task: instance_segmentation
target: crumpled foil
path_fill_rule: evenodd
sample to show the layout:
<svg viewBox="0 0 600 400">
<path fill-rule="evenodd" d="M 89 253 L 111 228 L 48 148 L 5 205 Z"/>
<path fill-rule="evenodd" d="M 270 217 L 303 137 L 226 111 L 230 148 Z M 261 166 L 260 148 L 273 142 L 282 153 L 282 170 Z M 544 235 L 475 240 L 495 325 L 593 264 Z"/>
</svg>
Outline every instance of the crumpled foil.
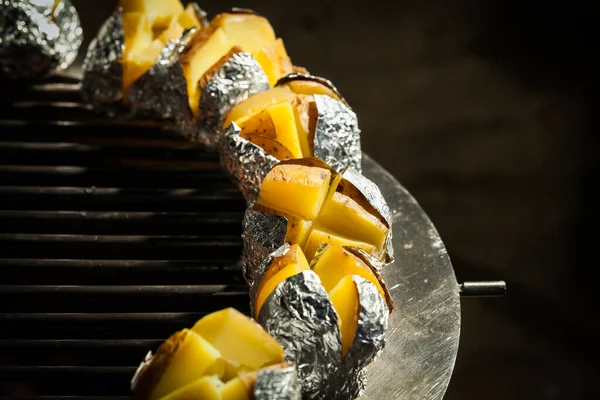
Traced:
<svg viewBox="0 0 600 400">
<path fill-rule="evenodd" d="M 352 168 L 357 171 L 361 171 L 361 165 L 362 155 L 360 141 L 360 134 L 356 114 L 345 104 L 326 95 L 313 95 L 317 107 L 318 117 L 315 132 L 314 147 L 315 157 L 324 161 L 335 170 L 340 171 L 347 167 Z M 221 158 L 221 165 L 238 186 L 248 204 L 252 203 L 257 199 L 262 181 L 267 174 L 279 160 L 258 146 L 239 136 L 241 129 L 234 122 L 220 135 L 218 147 Z"/>
<path fill-rule="evenodd" d="M 255 281 L 256 275 L 264 261 L 270 254 L 285 244 L 285 240 L 288 220 L 285 217 L 253 210 L 249 207 L 245 213 L 242 224 L 243 228 L 242 238 L 243 240 L 243 249 L 242 260 L 244 277 L 249 284 Z"/>
<path fill-rule="evenodd" d="M 292 366 L 276 369 L 265 368 L 259 371 L 253 387 L 254 400 L 301 400 L 301 391 L 296 369 Z"/>
<path fill-rule="evenodd" d="M 54 0 L 2 0 L 0 4 L 0 74 L 12 78 L 31 78 L 40 77 L 66 68 L 74 61 L 83 40 L 83 32 L 76 9 L 69 0 L 63 0 L 54 8 Z"/>
<path fill-rule="evenodd" d="M 252 95 L 269 89 L 270 85 L 267 77 L 261 66 L 249 52 L 239 52 L 233 54 L 215 74 L 203 89 L 200 101 L 200 117 L 197 130 L 197 139 L 209 147 L 216 147 L 222 124 L 227 114 L 232 107 Z"/>
<path fill-rule="evenodd" d="M 354 275 L 353 279 L 357 287 L 359 295 L 360 310 L 357 329 L 352 346 L 348 351 L 343 361 L 343 379 L 337 379 L 341 386 L 335 392 L 338 399 L 353 399 L 363 394 L 366 382 L 366 375 L 362 372 L 381 352 L 385 346 L 385 333 L 387 329 L 389 310 L 384 300 L 375 286 L 370 282 L 360 276 Z"/>
<path fill-rule="evenodd" d="M 388 234 L 386 238 L 386 248 L 384 258 L 386 265 L 394 261 L 394 249 L 392 241 L 392 233 L 393 219 L 391 211 L 386 201 L 377 185 L 360 173 L 350 168 L 349 168 L 342 172 L 342 179 L 350 183 L 363 195 L 374 208 L 384 219 L 386 221 L 389 228 Z"/>
<path fill-rule="evenodd" d="M 122 107 L 120 103 L 122 98 L 122 82 L 123 68 L 119 61 L 123 58 L 124 46 L 124 35 L 121 9 L 111 15 L 103 24 L 97 34 L 89 45 L 83 65 L 84 74 L 81 86 L 82 97 L 95 108 L 114 116 Z"/>
<path fill-rule="evenodd" d="M 239 135 L 241 130 L 234 122 L 219 136 L 218 148 L 220 156 L 220 162 L 223 169 L 237 185 L 247 202 L 252 203 L 257 199 L 262 181 L 266 175 L 279 160 L 265 152 L 263 149 L 243 138 Z"/>
<path fill-rule="evenodd" d="M 156 63 L 144 74 L 131 85 L 128 90 L 128 97 L 134 114 L 138 116 L 146 116 L 163 119 L 174 119 L 178 121 L 189 120 L 193 117 L 188 105 L 186 80 L 179 62 L 179 56 L 194 34 L 197 29 L 190 29 L 185 31 L 178 40 L 170 40 L 162 51 Z"/>
<path fill-rule="evenodd" d="M 304 271 L 281 282 L 264 303 L 257 320 L 267 331 L 281 343 L 285 350 L 286 360 L 296 366 L 302 386 L 303 393 L 306 398 L 325 399 L 352 399 L 361 395 L 364 390 L 366 376 L 363 371 L 381 352 L 385 346 L 385 332 L 387 328 L 389 311 L 388 306 L 376 287 L 369 281 L 357 275 L 351 276 L 358 290 L 360 309 L 358 320 L 358 327 L 351 347 L 343 359 L 341 357 L 341 335 L 339 330 L 337 314 L 317 275 L 312 271 Z M 284 246 L 265 259 L 260 276 L 264 274 L 275 258 L 283 255 L 289 250 L 289 246 Z M 251 290 L 251 296 L 254 300 L 260 279 L 258 275 Z"/>
<path fill-rule="evenodd" d="M 323 160 L 332 167 L 337 170 L 341 170 L 346 167 L 352 168 L 360 172 L 362 169 L 361 164 L 362 156 L 360 140 L 360 131 L 356 114 L 347 106 L 343 103 L 326 95 L 313 95 L 318 111 L 318 116 L 314 139 L 314 156 Z"/>
<path fill-rule="evenodd" d="M 285 351 L 286 361 L 296 366 L 301 383 L 303 397 L 308 399 L 329 398 L 323 396 L 330 391 L 337 380 L 341 365 L 341 336 L 338 324 L 338 317 L 317 275 L 312 271 L 305 271 L 293 276 L 280 283 L 267 299 L 261 310 L 258 321 L 283 347 Z"/>
</svg>

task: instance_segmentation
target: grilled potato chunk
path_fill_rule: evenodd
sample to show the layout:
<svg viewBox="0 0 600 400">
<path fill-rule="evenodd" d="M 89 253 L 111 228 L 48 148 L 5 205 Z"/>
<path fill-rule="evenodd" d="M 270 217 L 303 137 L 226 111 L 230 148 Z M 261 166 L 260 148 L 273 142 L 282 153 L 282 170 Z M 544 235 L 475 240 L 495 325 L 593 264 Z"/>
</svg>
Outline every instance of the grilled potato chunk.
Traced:
<svg viewBox="0 0 600 400">
<path fill-rule="evenodd" d="M 285 74 L 291 72 L 291 63 L 281 40 L 277 40 L 272 27 L 266 18 L 252 13 L 242 12 L 230 12 L 217 15 L 211 22 L 209 26 L 200 31 L 192 40 L 181 56 L 181 61 L 186 79 L 190 108 L 194 114 L 198 116 L 202 88 L 200 84 L 202 76 L 216 63 L 229 52 L 232 47 L 238 47 L 243 51 L 250 52 L 262 66 L 270 80 L 275 81 Z"/>
<path fill-rule="evenodd" d="M 253 206 L 253 210 L 285 216 L 288 220 L 286 242 L 300 245 L 309 261 L 313 258 L 318 246 L 323 243 L 357 247 L 379 258 L 384 250 L 389 229 L 382 216 L 378 214 L 362 194 L 323 162 L 313 158 L 305 158 L 279 162 L 263 180 L 258 199 Z"/>
<path fill-rule="evenodd" d="M 185 329 L 174 334 L 159 347 L 149 364 L 144 366 L 139 375 L 133 389 L 133 398 L 155 400 L 162 399 L 173 400 L 196 399 L 235 400 L 252 398 L 252 386 L 258 371 L 266 367 L 281 368 L 284 356 L 283 348 L 255 322 L 234 309 L 229 308 L 207 315 L 196 323 L 192 329 Z"/>
</svg>

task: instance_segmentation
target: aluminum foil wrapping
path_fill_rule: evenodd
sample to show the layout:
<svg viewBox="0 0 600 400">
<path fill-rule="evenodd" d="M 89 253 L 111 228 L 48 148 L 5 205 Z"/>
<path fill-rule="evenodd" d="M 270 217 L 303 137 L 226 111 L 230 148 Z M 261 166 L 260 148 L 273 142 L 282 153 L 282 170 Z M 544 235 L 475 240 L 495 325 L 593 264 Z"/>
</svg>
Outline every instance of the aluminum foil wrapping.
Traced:
<svg viewBox="0 0 600 400">
<path fill-rule="evenodd" d="M 257 199 L 262 181 L 266 175 L 279 160 L 268 154 L 260 147 L 239 136 L 240 128 L 233 122 L 219 137 L 218 148 L 220 156 L 220 162 L 223 169 L 237 185 L 249 205 Z"/>
<path fill-rule="evenodd" d="M 314 139 L 314 156 L 323 160 L 332 167 L 337 170 L 342 170 L 346 167 L 352 168 L 359 172 L 362 170 L 361 163 L 362 155 L 360 141 L 360 131 L 358 127 L 358 122 L 356 114 L 347 106 L 343 103 L 326 95 L 313 95 L 316 105 L 318 113 L 317 122 Z"/>
<path fill-rule="evenodd" d="M 193 117 L 188 105 L 187 88 L 186 80 L 179 62 L 179 56 L 197 29 L 189 29 L 177 40 L 170 40 L 162 51 L 156 63 L 144 74 L 131 85 L 128 90 L 128 97 L 133 113 L 137 116 L 145 116 L 160 119 L 173 119 L 177 121 L 186 121 L 192 119 Z"/>
<path fill-rule="evenodd" d="M 284 348 L 287 361 L 296 366 L 301 383 L 303 397 L 308 399 L 329 398 L 324 396 L 331 391 L 341 367 L 341 336 L 338 324 L 338 317 L 317 275 L 311 271 L 304 271 L 280 283 L 267 299 L 261 310 L 258 321 Z"/>
<path fill-rule="evenodd" d="M 386 240 L 386 250 L 384 255 L 385 263 L 388 264 L 394 261 L 394 250 L 392 242 L 392 230 L 393 220 L 391 211 L 382 193 L 376 184 L 355 170 L 349 168 L 342 172 L 342 179 L 350 183 L 363 195 L 374 208 L 384 219 L 387 223 L 389 230 Z"/>
<path fill-rule="evenodd" d="M 296 369 L 291 366 L 278 369 L 263 369 L 258 372 L 256 380 L 253 387 L 254 400 L 301 400 L 301 391 Z"/>
<path fill-rule="evenodd" d="M 242 238 L 243 240 L 243 252 L 242 257 L 244 277 L 249 284 L 253 283 L 265 259 L 276 250 L 285 244 L 285 240 L 287 228 L 287 218 L 278 215 L 265 213 L 248 208 L 245 213 L 242 224 L 243 228 Z"/>
<path fill-rule="evenodd" d="M 385 346 L 385 332 L 387 328 L 389 311 L 388 307 L 378 290 L 372 283 L 357 275 L 352 277 L 358 291 L 360 308 L 358 319 L 358 327 L 351 347 L 343 359 L 341 357 L 341 339 L 336 313 L 317 275 L 311 271 L 305 271 L 281 282 L 263 305 L 257 320 L 274 337 L 281 343 L 285 350 L 287 361 L 296 365 L 301 383 L 303 393 L 306 398 L 331 399 L 352 399 L 361 395 L 365 386 L 365 377 L 364 370 L 381 352 Z M 274 258 L 286 253 L 280 249 L 266 262 L 267 268 Z M 255 290 L 251 296 L 257 296 Z"/>
<path fill-rule="evenodd" d="M 231 108 L 240 102 L 245 100 L 251 95 L 270 89 L 268 78 L 260 65 L 249 52 L 239 52 L 233 54 L 215 74 L 203 89 L 200 101 L 200 118 L 198 122 L 198 140 L 211 147 L 216 146 L 223 121 Z"/>
<path fill-rule="evenodd" d="M 119 9 L 107 19 L 89 45 L 83 65 L 84 74 L 81 86 L 81 91 L 84 99 L 98 110 L 104 111 L 114 116 L 121 107 L 122 91 L 122 81 L 123 69 L 119 60 L 123 58 L 124 46 L 124 36 L 122 20 L 122 13 Z"/>
<path fill-rule="evenodd" d="M 343 379 L 337 379 L 341 386 L 336 391 L 338 398 L 352 399 L 361 396 L 366 384 L 364 370 L 381 352 L 385 346 L 385 334 L 388 324 L 389 309 L 376 287 L 370 282 L 363 278 L 355 275 L 353 279 L 357 287 L 359 295 L 360 310 L 357 329 L 352 346 L 348 351 L 343 361 Z"/>
<path fill-rule="evenodd" d="M 77 12 L 70 0 L 63 0 L 54 8 L 54 0 L 2 0 L 0 4 L 0 74 L 12 78 L 31 78 L 40 77 L 66 68 L 74 61 L 83 40 L 83 32 Z"/>
</svg>

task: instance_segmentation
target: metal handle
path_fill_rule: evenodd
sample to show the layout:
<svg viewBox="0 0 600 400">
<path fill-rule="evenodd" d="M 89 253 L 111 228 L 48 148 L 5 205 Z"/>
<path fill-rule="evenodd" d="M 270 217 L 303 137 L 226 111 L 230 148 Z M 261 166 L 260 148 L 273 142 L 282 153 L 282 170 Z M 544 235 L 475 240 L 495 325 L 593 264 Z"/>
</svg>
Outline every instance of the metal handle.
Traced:
<svg viewBox="0 0 600 400">
<path fill-rule="evenodd" d="M 502 297 L 506 295 L 506 290 L 507 290 L 505 281 L 481 281 L 479 282 L 464 282 L 461 284 L 459 284 L 459 292 L 462 297 Z"/>
</svg>

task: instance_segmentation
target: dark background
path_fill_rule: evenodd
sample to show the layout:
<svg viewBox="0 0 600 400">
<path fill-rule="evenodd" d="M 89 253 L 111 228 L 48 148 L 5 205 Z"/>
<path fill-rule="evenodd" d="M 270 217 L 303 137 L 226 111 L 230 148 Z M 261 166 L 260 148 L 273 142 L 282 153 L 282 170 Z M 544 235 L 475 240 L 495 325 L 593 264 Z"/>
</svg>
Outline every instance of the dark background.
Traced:
<svg viewBox="0 0 600 400">
<path fill-rule="evenodd" d="M 597 261 L 596 128 L 592 106 L 595 94 L 598 48 L 593 7 L 582 2 L 549 1 L 536 3 L 507 0 L 389 1 L 346 1 L 306 0 L 299 2 L 246 0 L 241 2 L 198 1 L 211 16 L 231 6 L 252 8 L 269 18 L 279 36 L 283 38 L 294 63 L 333 81 L 357 112 L 361 124 L 363 148 L 409 189 L 434 221 L 449 251 L 459 280 L 506 279 L 509 293 L 505 299 L 463 300 L 461 347 L 447 399 L 598 399 L 598 340 Z M 116 2 L 75 0 L 89 40 Z"/>
</svg>

